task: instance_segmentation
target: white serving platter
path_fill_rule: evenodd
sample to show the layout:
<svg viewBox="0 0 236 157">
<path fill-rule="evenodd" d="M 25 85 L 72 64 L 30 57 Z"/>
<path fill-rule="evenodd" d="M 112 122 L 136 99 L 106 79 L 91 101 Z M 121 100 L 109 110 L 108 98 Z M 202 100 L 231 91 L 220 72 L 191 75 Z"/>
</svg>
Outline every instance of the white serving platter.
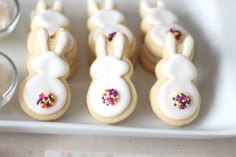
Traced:
<svg viewBox="0 0 236 157">
<path fill-rule="evenodd" d="M 194 62 L 199 72 L 198 85 L 202 98 L 201 110 L 199 115 L 195 122 L 185 127 L 180 128 L 176 128 L 168 126 L 159 120 L 154 114 L 151 109 L 148 97 L 150 88 L 155 83 L 155 76 L 145 71 L 138 62 L 133 79 L 138 93 L 138 103 L 135 111 L 130 118 L 119 124 L 115 125 L 105 125 L 98 122 L 92 118 L 87 109 L 85 98 L 91 80 L 89 74 L 87 39 L 88 35 L 86 24 L 87 17 L 86 12 L 86 1 L 68 0 L 70 1 L 64 1 L 66 14 L 69 16 L 72 26 L 72 32 L 76 37 L 79 47 L 79 67 L 78 74 L 68 82 L 72 90 L 72 102 L 70 108 L 63 117 L 56 121 L 52 122 L 41 122 L 33 120 L 23 113 L 18 102 L 18 89 L 10 102 L 0 110 L 0 132 L 7 132 L 35 133 L 64 134 L 87 134 L 100 135 L 123 136 L 157 137 L 174 138 L 215 138 L 236 137 L 236 106 L 235 102 L 236 72 L 235 68 L 236 54 L 236 45 L 234 39 L 236 35 L 236 22 L 233 16 L 236 12 L 234 8 L 236 3 L 232 0 L 228 0 L 223 2 L 219 0 L 204 0 L 192 1 L 184 0 L 180 1 L 170 0 L 166 0 L 167 7 L 179 16 L 183 26 L 192 34 L 195 40 L 195 52 Z M 20 75 L 20 82 L 27 74 L 26 68 L 27 54 L 26 42 L 29 29 L 29 22 L 30 12 L 34 7 L 37 1 L 28 1 L 20 0 L 22 13 L 20 20 L 15 31 L 6 38 L 0 41 L 0 51 L 4 52 L 12 58 L 16 64 Z M 138 13 L 139 0 L 134 0 L 130 1 L 124 0 L 117 0 L 118 7 L 126 16 L 130 28 L 136 35 L 138 44 L 137 51 L 141 47 L 139 26 L 140 20 Z"/>
</svg>

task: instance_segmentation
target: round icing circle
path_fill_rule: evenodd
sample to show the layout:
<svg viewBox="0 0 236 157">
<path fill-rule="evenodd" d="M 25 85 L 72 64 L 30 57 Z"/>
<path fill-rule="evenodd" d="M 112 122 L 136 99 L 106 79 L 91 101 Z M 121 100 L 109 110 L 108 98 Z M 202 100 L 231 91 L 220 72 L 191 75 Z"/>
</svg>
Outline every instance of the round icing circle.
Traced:
<svg viewBox="0 0 236 157">
<path fill-rule="evenodd" d="M 38 75 L 33 77 L 27 81 L 23 90 L 23 98 L 25 102 L 25 105 L 32 111 L 38 114 L 43 115 L 48 115 L 53 114 L 61 110 L 66 102 L 67 96 L 67 91 L 63 83 L 58 79 L 48 79 L 47 77 L 43 77 L 43 76 Z M 56 98 L 56 101 L 54 106 L 47 109 L 43 109 L 40 105 L 37 105 L 37 101 L 40 93 L 53 93 Z"/>
<path fill-rule="evenodd" d="M 92 24 L 96 25 L 97 27 L 101 27 L 106 24 L 120 24 L 125 21 L 125 19 L 122 13 L 119 12 L 115 10 L 101 10 L 97 12 L 97 13 L 90 17 L 92 22 Z"/>
<path fill-rule="evenodd" d="M 168 117 L 175 120 L 183 120 L 188 118 L 192 116 L 196 111 L 198 107 L 199 101 L 199 96 L 197 88 L 190 82 L 186 82 L 179 80 L 168 80 L 162 84 L 160 88 L 157 96 L 158 100 L 159 107 L 162 112 Z M 190 106 L 182 110 L 178 109 L 174 104 L 172 99 L 176 92 L 186 93 L 186 94 L 190 96 L 191 100 Z"/>
<path fill-rule="evenodd" d="M 93 82 L 92 86 L 93 86 L 90 91 L 89 96 L 90 104 L 96 114 L 97 114 L 104 117 L 113 117 L 117 116 L 123 112 L 128 106 L 130 101 L 130 95 L 129 88 L 127 84 L 124 79 L 114 78 L 113 77 L 112 81 L 104 80 L 97 80 Z M 111 105 L 107 106 L 108 105 L 104 104 L 101 98 L 101 95 L 104 90 L 104 89 L 108 89 L 111 88 L 116 89 L 119 93 L 119 99 L 116 103 L 115 105 Z"/>
</svg>

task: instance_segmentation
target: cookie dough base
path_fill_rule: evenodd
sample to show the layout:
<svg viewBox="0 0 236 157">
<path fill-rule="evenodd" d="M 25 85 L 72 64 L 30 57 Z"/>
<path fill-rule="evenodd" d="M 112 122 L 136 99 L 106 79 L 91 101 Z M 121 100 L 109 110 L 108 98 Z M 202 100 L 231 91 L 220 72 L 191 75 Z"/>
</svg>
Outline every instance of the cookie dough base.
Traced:
<svg viewBox="0 0 236 157">
<path fill-rule="evenodd" d="M 36 120 L 45 121 L 52 121 L 57 119 L 61 117 L 67 110 L 70 104 L 71 100 L 71 95 L 69 87 L 67 83 L 65 82 L 63 82 L 66 88 L 68 95 L 67 99 L 63 108 L 57 112 L 53 114 L 47 115 L 41 115 L 34 112 L 29 109 L 26 105 L 23 98 L 23 90 L 26 83 L 26 80 L 30 78 L 30 76 L 28 76 L 27 79 L 23 80 L 20 87 L 19 92 L 19 97 L 20 105 L 22 109 L 27 115 Z"/>
<path fill-rule="evenodd" d="M 158 62 L 160 59 L 161 58 L 157 58 L 157 59 L 154 63 L 151 59 L 150 61 L 150 57 L 146 54 L 148 53 L 144 45 L 141 49 L 140 54 L 140 62 L 143 67 L 148 71 L 149 71 L 149 72 L 154 74 L 155 72 L 155 67 Z"/>
<path fill-rule="evenodd" d="M 180 127 L 188 124 L 195 120 L 200 110 L 201 98 L 199 101 L 198 107 L 191 117 L 188 118 L 183 120 L 174 120 L 168 117 L 163 113 L 159 107 L 158 102 L 158 100 L 156 96 L 154 95 L 158 95 L 158 90 L 159 92 L 160 87 L 163 83 L 165 81 L 158 81 L 151 89 L 150 94 L 150 98 L 151 106 L 153 111 L 159 118 L 160 119 L 166 123 L 171 126 Z M 199 97 L 200 99 L 200 94 Z"/>
</svg>

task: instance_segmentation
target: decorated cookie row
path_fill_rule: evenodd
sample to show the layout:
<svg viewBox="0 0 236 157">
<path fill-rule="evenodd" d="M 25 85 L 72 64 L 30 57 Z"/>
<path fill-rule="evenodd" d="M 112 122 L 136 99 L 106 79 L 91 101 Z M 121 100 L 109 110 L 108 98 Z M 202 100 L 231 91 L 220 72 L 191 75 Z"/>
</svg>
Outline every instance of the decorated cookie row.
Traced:
<svg viewBox="0 0 236 157">
<path fill-rule="evenodd" d="M 92 80 L 87 95 L 87 104 L 90 112 L 94 118 L 104 123 L 117 123 L 127 118 L 135 109 L 137 102 L 137 96 L 135 88 L 131 80 L 133 73 L 133 66 L 130 61 L 134 64 L 136 57 L 135 49 L 136 43 L 134 35 L 126 26 L 126 20 L 123 14 L 117 10 L 113 0 L 107 0 L 102 3 L 98 3 L 94 0 L 88 0 L 88 14 L 90 15 L 88 19 L 88 28 L 90 32 L 89 37 L 89 60 L 91 64 L 90 73 Z"/>
<path fill-rule="evenodd" d="M 150 103 L 154 112 L 158 117 L 169 125 L 178 126 L 183 126 L 193 121 L 196 117 L 199 111 L 201 102 L 199 93 L 194 83 L 197 76 L 197 71 L 191 60 L 193 56 L 194 42 L 191 35 L 177 23 L 179 23 L 178 18 L 171 12 L 165 8 L 165 4 L 159 0 L 156 6 L 151 6 L 147 0 L 140 1 L 140 14 L 142 18 L 141 29 L 144 39 L 144 43 L 140 56 L 142 64 L 148 70 L 156 73 L 157 81 L 150 90 Z M 88 12 L 89 16 L 88 20 L 89 40 L 88 39 L 89 51 L 90 73 L 92 80 L 87 93 L 87 106 L 92 116 L 96 119 L 101 122 L 110 124 L 119 122 L 130 116 L 136 107 L 137 101 L 137 95 L 136 90 L 131 80 L 133 73 L 133 65 L 136 59 L 136 40 L 133 34 L 127 27 L 127 23 L 125 17 L 117 8 L 113 0 L 106 0 L 102 3 L 99 3 L 95 0 L 88 0 Z M 65 113 L 69 106 L 71 101 L 71 92 L 67 80 L 75 75 L 77 68 L 77 46 L 74 38 L 70 32 L 70 26 L 68 18 L 64 14 L 64 9 L 61 1 L 55 1 L 52 6 L 47 5 L 43 0 L 40 0 L 37 5 L 31 17 L 30 31 L 27 44 L 29 53 L 28 66 L 28 76 L 22 81 L 19 93 L 19 98 L 20 104 L 25 113 L 37 120 L 54 120 L 60 117 Z"/>
<path fill-rule="evenodd" d="M 30 28 L 30 32 L 28 36 L 28 47 L 29 55 L 27 67 L 28 71 L 28 76 L 21 82 L 21 86 L 19 92 L 19 102 L 24 112 L 33 118 L 39 120 L 54 120 L 60 117 L 65 113 L 69 106 L 71 101 L 71 92 L 67 80 L 75 75 L 77 68 L 77 46 L 74 38 L 69 31 L 70 27 L 69 20 L 64 14 L 64 9 L 61 1 L 55 1 L 52 6 L 47 5 L 43 0 L 40 0 L 32 14 Z"/>
<path fill-rule="evenodd" d="M 141 30 L 144 44 L 141 51 L 140 58 L 142 64 L 144 68 L 151 72 L 155 72 L 157 78 L 157 82 L 153 86 L 150 91 L 150 100 L 151 106 L 155 114 L 162 120 L 168 124 L 174 126 L 182 126 L 190 123 L 196 118 L 199 112 L 201 99 L 198 90 L 194 84 L 197 76 L 197 71 L 191 60 L 193 58 L 194 46 L 194 41 L 192 37 L 184 28 L 179 25 L 178 17 L 173 13 L 166 9 L 164 2 L 160 0 L 157 1 L 156 5 L 152 5 L 146 0 L 142 0 L 140 3 L 140 15 L 142 19 L 141 26 Z"/>
</svg>

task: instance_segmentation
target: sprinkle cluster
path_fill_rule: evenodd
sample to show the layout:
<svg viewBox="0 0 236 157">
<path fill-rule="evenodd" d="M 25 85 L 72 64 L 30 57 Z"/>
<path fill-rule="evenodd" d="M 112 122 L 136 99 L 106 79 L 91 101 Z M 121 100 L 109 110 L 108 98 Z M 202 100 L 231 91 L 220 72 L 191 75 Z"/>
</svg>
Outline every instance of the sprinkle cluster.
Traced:
<svg viewBox="0 0 236 157">
<path fill-rule="evenodd" d="M 55 96 L 51 93 L 42 93 L 40 94 L 39 95 L 39 99 L 37 101 L 37 105 L 40 105 L 43 109 L 47 109 L 55 105 L 55 100 L 56 102 Z"/>
<path fill-rule="evenodd" d="M 178 107 L 180 109 L 184 109 L 190 105 L 191 101 L 190 97 L 187 95 L 183 93 L 177 92 L 179 93 L 176 93 L 174 97 L 172 99 L 174 103 L 174 106 Z"/>
<path fill-rule="evenodd" d="M 107 105 L 107 106 L 111 105 L 115 105 L 117 102 L 119 98 L 119 94 L 118 94 L 117 90 L 112 88 L 113 89 L 108 89 L 104 90 L 104 92 L 102 94 L 102 99 L 103 103 Z"/>
<path fill-rule="evenodd" d="M 116 34 L 116 32 L 111 32 L 113 33 L 108 34 L 108 40 L 111 41 L 112 41 Z"/>
<path fill-rule="evenodd" d="M 176 40 L 180 40 L 180 39 L 182 35 L 182 33 L 174 27 L 170 28 L 167 32 L 170 32 L 175 36 Z"/>
</svg>

